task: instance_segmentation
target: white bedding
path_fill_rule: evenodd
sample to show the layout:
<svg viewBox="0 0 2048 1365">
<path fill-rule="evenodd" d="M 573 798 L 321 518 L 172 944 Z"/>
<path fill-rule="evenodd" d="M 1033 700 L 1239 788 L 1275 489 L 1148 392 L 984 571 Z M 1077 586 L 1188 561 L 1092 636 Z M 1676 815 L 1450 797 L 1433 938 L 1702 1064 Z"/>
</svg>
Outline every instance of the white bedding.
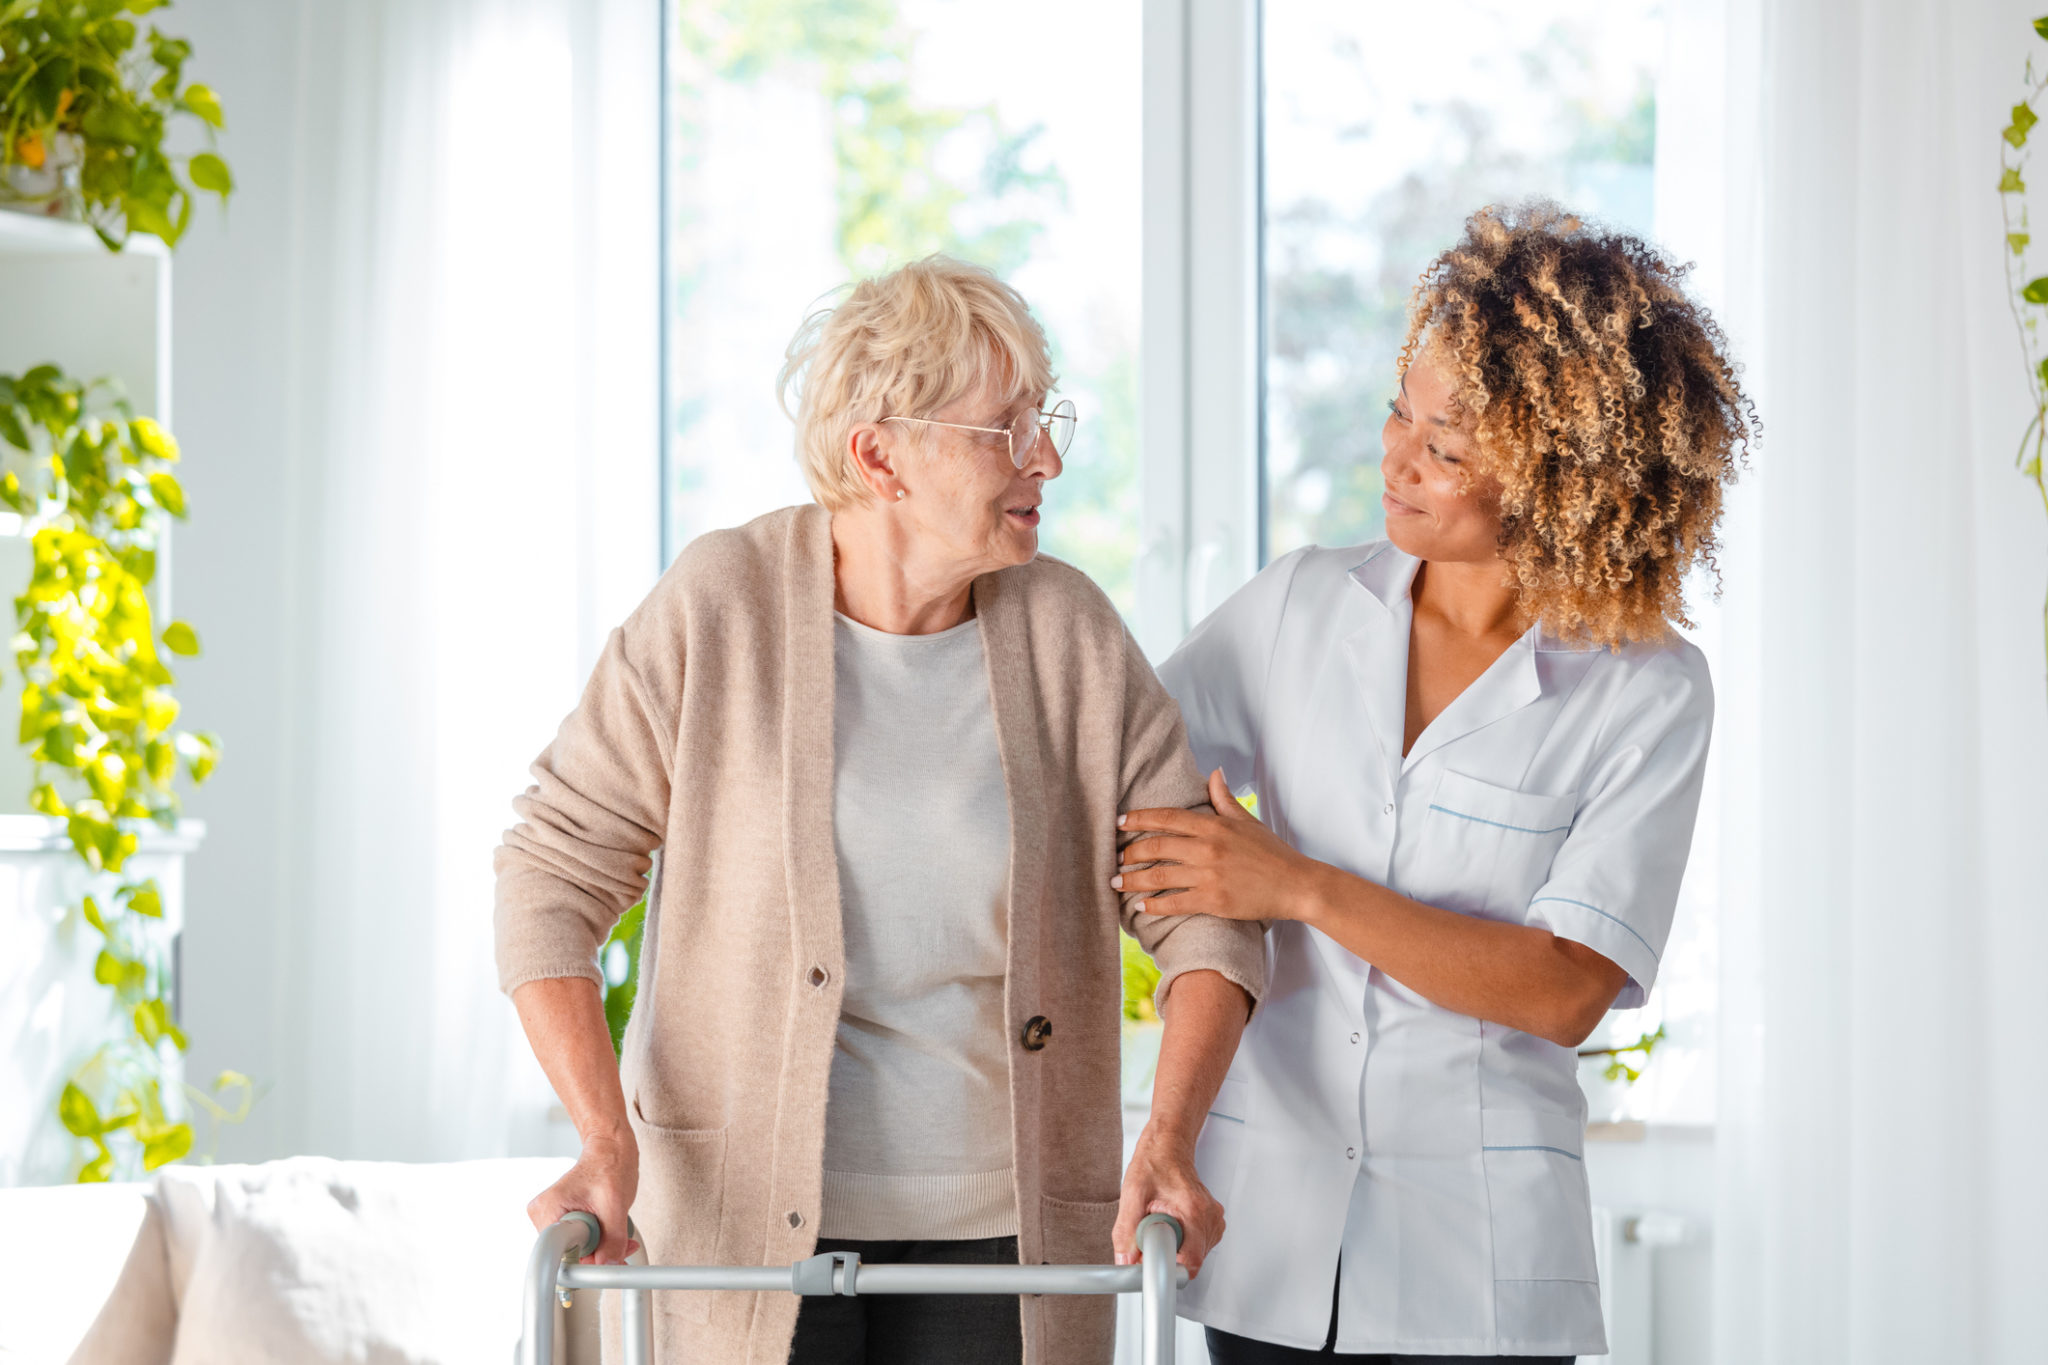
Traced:
<svg viewBox="0 0 2048 1365">
<path fill-rule="evenodd" d="M 87 1365 L 247 1365 L 287 1360 L 314 1365 L 505 1365 L 518 1338 L 522 1269 L 534 1239 L 524 1205 L 568 1165 L 558 1158 L 425 1165 L 297 1158 L 255 1166 L 166 1168 L 148 1185 L 0 1191 L 0 1360 L 14 1365 L 71 1360 Z"/>
</svg>

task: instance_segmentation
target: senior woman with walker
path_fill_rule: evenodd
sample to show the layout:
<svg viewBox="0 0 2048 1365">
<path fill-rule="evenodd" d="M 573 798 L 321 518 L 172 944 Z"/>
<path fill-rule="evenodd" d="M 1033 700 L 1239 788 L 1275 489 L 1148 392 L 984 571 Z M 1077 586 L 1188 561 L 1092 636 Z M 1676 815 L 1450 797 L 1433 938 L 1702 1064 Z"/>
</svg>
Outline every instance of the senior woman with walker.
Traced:
<svg viewBox="0 0 2048 1365">
<path fill-rule="evenodd" d="M 1644 244 L 1540 206 L 1478 213 L 1418 284 L 1383 446 L 1386 540 L 1350 549 L 1307 548 L 1278 559 L 1195 630 L 1161 671 L 1211 777 L 1213 811 L 1133 810 L 1129 870 L 1110 883 L 1154 911 L 1269 921 L 1270 987 L 1220 1091 L 1197 1152 L 1201 1177 L 1231 1210 L 1231 1234 L 1184 1297 L 1182 1313 L 1205 1323 L 1216 1365 L 1340 1358 L 1393 1362 L 1554 1359 L 1604 1352 L 1574 1051 L 1608 1010 L 1644 1004 L 1669 929 L 1700 794 L 1713 705 L 1703 656 L 1675 633 L 1687 569 L 1712 560 L 1722 495 L 1753 427 L 1718 327 L 1682 290 L 1683 272 Z M 1258 819 L 1230 796 L 1256 790 Z"/>
<path fill-rule="evenodd" d="M 1193 1142 L 1265 976 L 1259 926 L 1203 916 L 1140 919 L 1112 891 L 1118 809 L 1201 804 L 1206 794 L 1176 709 L 1102 593 L 1074 568 L 1036 555 L 1044 482 L 1056 477 L 1076 418 L 1054 389 L 1045 338 L 1020 297 L 987 272 L 936 256 L 862 283 L 799 331 L 784 371 L 802 467 L 817 501 L 696 539 L 608 643 L 578 707 L 540 758 L 497 859 L 497 955 L 501 981 L 582 1141 L 581 1159 L 528 1208 L 537 1227 L 584 1209 L 605 1231 L 596 1262 L 624 1258 L 628 1209 L 658 1264 L 784 1265 L 824 1250 L 859 1250 L 863 1264 L 1128 1262 L 1132 1229 L 1148 1211 L 1174 1214 L 1188 1233 L 1180 1259 L 1195 1274 L 1224 1220 L 1193 1170 Z M 655 1347 L 665 1357 L 762 1365 L 1078 1364 L 1110 1360 L 1114 1301 L 1100 1298 L 817 1297 L 719 1292 L 659 1298 Z M 1120 919 L 1159 962 L 1164 1035 L 1153 1112 L 1128 1174 L 1123 1173 L 1119 1101 Z M 601 1006 L 598 951 L 618 916 L 642 894 L 655 849 L 662 862 L 646 920 L 636 1007 L 616 1063 Z"/>
</svg>

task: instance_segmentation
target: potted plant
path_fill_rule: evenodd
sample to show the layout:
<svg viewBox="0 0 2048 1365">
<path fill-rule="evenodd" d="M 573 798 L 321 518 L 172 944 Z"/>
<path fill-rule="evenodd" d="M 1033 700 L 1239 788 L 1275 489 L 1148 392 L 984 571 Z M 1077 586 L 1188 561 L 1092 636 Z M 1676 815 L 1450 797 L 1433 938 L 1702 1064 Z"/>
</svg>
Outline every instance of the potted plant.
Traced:
<svg viewBox="0 0 2048 1365">
<path fill-rule="evenodd" d="M 209 1091 L 174 1083 L 187 1042 L 173 1007 L 168 948 L 154 928 L 166 909 L 158 883 L 125 869 L 146 823 L 175 830 L 183 803 L 175 786 L 180 770 L 194 786 L 207 780 L 219 758 L 213 735 L 183 729 L 168 657 L 197 655 L 199 638 L 183 620 L 157 627 L 150 595 L 164 527 L 185 515 L 185 496 L 174 471 L 180 452 L 169 431 L 131 410 L 110 382 L 83 383 L 48 365 L 17 375 L 0 374 L 0 503 L 21 517 L 33 548 L 33 574 L 15 602 L 14 662 L 23 682 L 19 736 L 35 768 L 31 808 L 58 821 L 92 882 L 75 910 L 99 939 L 93 977 L 114 994 L 123 1027 L 75 1068 L 56 1105 L 63 1127 L 93 1150 L 76 1177 L 84 1182 L 135 1175 L 184 1156 L 194 1147 L 193 1109 L 227 1122 L 245 1115 L 253 1090 L 246 1077 L 224 1072 Z M 239 1092 L 236 1109 L 222 1101 Z"/>
<path fill-rule="evenodd" d="M 212 192 L 225 203 L 234 186 L 229 167 L 212 149 L 213 133 L 224 125 L 220 103 L 209 87 L 182 79 L 191 45 L 136 22 L 138 17 L 166 6 L 169 0 L 0 0 L 0 207 L 87 222 L 110 249 L 119 250 L 132 232 L 146 233 L 174 246 L 186 227 L 198 192 Z M 185 157 L 166 148 L 167 137 L 181 119 L 203 131 L 208 149 Z"/>
</svg>

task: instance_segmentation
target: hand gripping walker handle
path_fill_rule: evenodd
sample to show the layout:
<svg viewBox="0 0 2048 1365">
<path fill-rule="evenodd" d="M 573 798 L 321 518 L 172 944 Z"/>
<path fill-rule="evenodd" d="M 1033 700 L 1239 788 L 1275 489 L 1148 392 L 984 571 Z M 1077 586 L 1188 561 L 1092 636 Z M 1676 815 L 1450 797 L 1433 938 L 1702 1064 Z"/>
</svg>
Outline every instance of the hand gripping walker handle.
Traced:
<svg viewBox="0 0 2048 1365">
<path fill-rule="evenodd" d="M 1174 1235 L 1176 1252 L 1185 1243 L 1185 1230 L 1180 1221 L 1171 1215 L 1162 1213 L 1151 1213 L 1142 1218 L 1133 1233 L 1133 1242 L 1142 1245 L 1144 1231 L 1151 1225 L 1164 1225 L 1171 1228 Z"/>
<path fill-rule="evenodd" d="M 574 1210 L 564 1213 L 559 1222 L 580 1222 L 587 1230 L 587 1238 L 580 1248 L 570 1248 L 572 1259 L 580 1260 L 595 1253 L 602 1242 L 602 1228 L 597 1216 L 587 1211 Z"/>
</svg>

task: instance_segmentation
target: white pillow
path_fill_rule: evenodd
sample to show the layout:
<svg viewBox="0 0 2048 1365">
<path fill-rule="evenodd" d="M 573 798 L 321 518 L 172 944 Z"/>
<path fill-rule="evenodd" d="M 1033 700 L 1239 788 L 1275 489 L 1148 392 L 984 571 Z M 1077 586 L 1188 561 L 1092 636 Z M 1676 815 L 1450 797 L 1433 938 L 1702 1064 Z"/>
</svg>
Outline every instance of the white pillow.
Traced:
<svg viewBox="0 0 2048 1365">
<path fill-rule="evenodd" d="M 569 1163 L 558 1158 L 423 1165 L 296 1158 L 254 1166 L 171 1168 L 159 1172 L 151 1199 L 177 1319 L 172 1365 L 268 1365 L 279 1360 L 321 1365 L 506 1365 L 519 1338 L 522 1272 L 535 1235 L 523 1211 L 528 1200 L 558 1177 Z M 145 1365 L 145 1355 L 110 1351 L 123 1323 L 145 1315 L 146 1278 L 125 1276 L 86 1343 L 110 1348 L 105 1356 L 82 1353 L 75 1360 Z"/>
<path fill-rule="evenodd" d="M 169 1360 L 174 1309 L 164 1274 L 160 1237 L 148 1221 L 152 1213 L 146 1184 L 96 1184 L 0 1189 L 0 1311 L 0 1365 L 53 1365 L 72 1356 L 111 1293 L 125 1290 L 129 1311 L 115 1326 L 125 1331 L 124 1340 L 103 1333 L 101 1352 L 76 1357 L 96 1365 L 159 1365 Z"/>
</svg>

